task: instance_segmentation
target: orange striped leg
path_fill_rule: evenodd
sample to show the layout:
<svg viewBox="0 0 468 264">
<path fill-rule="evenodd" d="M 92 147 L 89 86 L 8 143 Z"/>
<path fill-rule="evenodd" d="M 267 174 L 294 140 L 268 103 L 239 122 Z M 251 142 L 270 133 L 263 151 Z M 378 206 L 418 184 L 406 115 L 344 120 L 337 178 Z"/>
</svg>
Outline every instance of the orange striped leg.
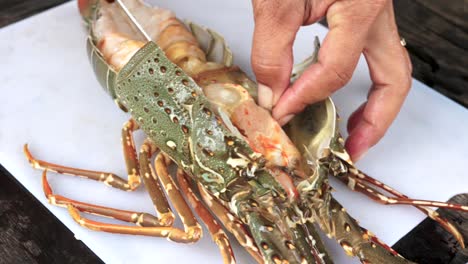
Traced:
<svg viewBox="0 0 468 264">
<path fill-rule="evenodd" d="M 160 153 L 156 156 L 155 165 L 157 178 L 161 183 L 169 199 L 173 204 L 174 207 L 182 221 L 184 228 L 183 230 L 173 227 L 163 227 L 131 226 L 111 224 L 91 220 L 81 216 L 78 208 L 70 204 L 68 206 L 69 212 L 75 221 L 87 228 L 94 230 L 114 233 L 140 235 L 161 237 L 165 237 L 172 241 L 183 243 L 192 243 L 198 241 L 202 235 L 202 230 L 197 221 L 172 178 L 169 174 L 167 168 L 171 162 L 164 154 Z"/>
<path fill-rule="evenodd" d="M 177 180 L 179 184 L 180 189 L 185 195 L 188 201 L 202 220 L 205 225 L 208 229 L 214 242 L 218 245 L 223 259 L 223 263 L 228 264 L 236 263 L 236 262 L 230 243 L 226 234 L 208 210 L 199 200 L 195 195 L 192 190 L 189 186 L 188 180 L 190 180 L 186 174 L 181 169 L 177 169 Z"/>
<path fill-rule="evenodd" d="M 162 221 L 156 217 L 150 214 L 146 213 L 123 210 L 107 207 L 86 203 L 70 199 L 66 197 L 60 195 L 54 194 L 52 189 L 47 179 L 47 170 L 44 170 L 42 176 L 43 191 L 50 204 L 62 207 L 67 207 L 70 205 L 82 212 L 91 213 L 97 215 L 115 219 L 143 226 L 168 226 L 165 221 Z"/>
<path fill-rule="evenodd" d="M 194 216 L 168 172 L 167 167 L 171 162 L 164 154 L 159 153 L 156 158 L 155 164 L 156 170 L 156 178 L 160 181 L 170 200 L 173 204 L 184 226 L 184 230 L 170 226 L 142 226 L 147 223 L 140 222 L 141 226 L 131 226 L 105 223 L 91 220 L 81 216 L 80 211 L 86 212 L 97 213 L 103 216 L 112 217 L 116 218 L 114 213 L 129 212 L 112 208 L 105 208 L 102 211 L 100 207 L 93 205 L 85 204 L 70 200 L 61 200 L 61 205 L 66 205 L 73 219 L 82 226 L 97 231 L 113 233 L 165 237 L 172 241 L 183 243 L 190 243 L 198 241 L 202 235 L 202 230 Z M 128 219 L 128 216 L 117 218 L 120 220 Z M 55 203 L 57 203 L 56 198 L 59 196 L 55 196 Z M 160 223 L 162 225 L 167 224 L 166 222 Z M 65 201 L 73 201 L 68 203 Z"/>
<path fill-rule="evenodd" d="M 117 209 L 86 203 L 70 199 L 63 196 L 54 194 L 47 180 L 47 169 L 43 173 L 43 189 L 46 196 L 51 204 L 63 207 L 70 205 L 80 212 L 90 213 L 119 220 L 136 224 L 140 226 L 164 226 L 168 227 L 172 226 L 175 217 L 170 209 L 167 199 L 164 195 L 153 169 L 149 160 L 156 150 L 156 147 L 147 140 L 146 140 L 141 148 L 140 155 L 141 156 L 140 160 L 141 172 L 145 180 L 145 186 L 152 199 L 159 216 L 159 218 L 147 213 L 136 212 Z"/>
<path fill-rule="evenodd" d="M 413 199 L 401 193 L 387 185 L 375 179 L 360 171 L 356 170 L 357 171 L 351 171 L 353 178 L 361 182 L 361 186 L 368 186 L 363 182 L 366 182 L 387 192 L 397 197 L 389 197 L 385 196 L 378 192 L 378 196 L 383 204 L 403 204 L 417 206 L 415 207 L 424 206 L 441 208 L 445 208 L 453 210 L 457 210 L 465 212 L 468 212 L 468 205 L 463 205 L 451 203 L 441 202 L 436 201 L 424 200 Z"/>
<path fill-rule="evenodd" d="M 242 223 L 233 215 L 226 209 L 224 205 L 219 202 L 219 201 L 206 191 L 206 190 L 202 185 L 198 184 L 198 188 L 201 196 L 206 205 L 207 205 L 216 216 L 226 229 L 232 234 L 233 234 L 238 241 L 249 253 L 258 263 L 265 263 L 260 252 L 256 246 L 253 239 L 244 228 Z"/>
<path fill-rule="evenodd" d="M 79 176 L 102 182 L 112 187 L 128 191 L 136 190 L 140 184 L 141 180 L 139 176 L 138 159 L 136 155 L 135 147 L 132 132 L 138 129 L 137 123 L 132 118 L 129 121 L 125 123 L 122 132 L 122 140 L 124 156 L 127 168 L 128 176 L 127 180 L 124 179 L 112 173 L 97 171 L 86 170 L 59 165 L 40 160 L 35 159 L 30 152 L 26 143 L 24 146 L 24 154 L 32 166 L 37 169 L 42 169 L 64 174 L 75 176 Z"/>
<path fill-rule="evenodd" d="M 190 208 L 185 200 L 182 195 L 178 187 L 175 183 L 168 171 L 167 167 L 171 164 L 171 160 L 168 156 L 161 152 L 156 155 L 155 164 L 156 174 L 166 193 L 169 199 L 172 203 L 174 207 L 182 221 L 184 227 L 184 231 L 185 237 L 189 238 L 188 242 L 193 242 L 198 241 L 202 234 L 202 230 Z M 173 238 L 168 236 L 168 239 L 176 241 L 179 237 L 183 240 L 179 242 L 185 242 L 184 237 L 175 236 Z"/>
<path fill-rule="evenodd" d="M 92 230 L 106 232 L 111 233 L 124 234 L 137 235 L 161 237 L 165 237 L 170 240 L 175 242 L 184 243 L 192 243 L 198 241 L 201 236 L 201 229 L 197 227 L 189 227 L 184 230 L 172 227 L 154 227 L 132 226 L 112 224 L 95 221 L 85 218 L 81 216 L 79 211 L 76 207 L 71 204 L 68 204 L 68 210 L 73 219 L 82 226 Z"/>
<path fill-rule="evenodd" d="M 140 163 L 140 171 L 144 184 L 159 216 L 162 222 L 164 222 L 166 226 L 171 226 L 175 219 L 175 217 L 170 207 L 166 197 L 163 192 L 159 181 L 150 161 L 151 158 L 158 149 L 151 141 L 146 139 L 140 149 L 139 161 Z"/>
</svg>

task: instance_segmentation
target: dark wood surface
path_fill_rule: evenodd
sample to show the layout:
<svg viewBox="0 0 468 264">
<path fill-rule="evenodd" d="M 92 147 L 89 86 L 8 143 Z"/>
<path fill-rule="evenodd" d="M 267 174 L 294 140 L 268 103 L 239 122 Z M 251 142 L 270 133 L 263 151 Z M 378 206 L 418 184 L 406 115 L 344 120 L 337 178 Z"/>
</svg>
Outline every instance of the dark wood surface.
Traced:
<svg viewBox="0 0 468 264">
<path fill-rule="evenodd" d="M 396 18 L 400 34 L 407 42 L 407 46 L 413 65 L 413 77 L 421 81 L 434 89 L 468 108 L 468 29 L 467 2 L 463 0 L 394 0 Z"/>
<path fill-rule="evenodd" d="M 13 264 L 17 263 L 26 264 L 55 264 L 75 263 L 79 264 L 92 263 L 103 263 L 100 259 L 80 241 L 75 239 L 73 233 L 40 203 L 18 182 L 4 168 L 0 166 L 0 264 Z"/>
<path fill-rule="evenodd" d="M 427 218 L 405 236 L 398 241 L 393 247 L 397 251 L 406 258 L 419 263 L 439 263 L 462 264 L 468 263 L 468 248 L 462 249 L 458 242 L 454 238 L 451 234 L 444 229 L 439 224 Z M 447 219 L 456 226 L 461 233 L 465 241 L 468 241 L 468 213 L 462 213 L 445 209 L 441 209 L 437 211 L 442 217 Z M 468 204 L 468 193 L 458 195 L 449 200 L 451 203 Z"/>
<path fill-rule="evenodd" d="M 466 5 L 463 0 L 394 0 L 397 21 L 401 36 L 405 38 L 414 68 L 413 76 L 439 92 L 466 107 L 468 106 L 468 68 L 466 62 L 468 58 L 468 23 L 465 13 Z M 19 263 L 101 263 L 100 259 L 96 256 L 63 225 L 7 172 L 0 165 L 0 264 Z M 405 257 L 425 263 L 437 263 L 464 264 L 468 262 L 468 250 L 458 250 L 459 245 L 454 242 L 447 233 L 427 218 L 416 228 L 393 246 Z M 67 1 L 63 0 L 0 0 L 0 27 L 5 26 Z M 442 210 L 441 213 L 459 225 L 468 239 L 468 214 L 454 215 Z M 457 201 L 467 203 L 468 195 L 456 197 Z"/>
<path fill-rule="evenodd" d="M 69 0 L 0 0 L 0 28 L 20 20 L 41 12 L 50 8 L 58 5 L 68 1 Z"/>
</svg>

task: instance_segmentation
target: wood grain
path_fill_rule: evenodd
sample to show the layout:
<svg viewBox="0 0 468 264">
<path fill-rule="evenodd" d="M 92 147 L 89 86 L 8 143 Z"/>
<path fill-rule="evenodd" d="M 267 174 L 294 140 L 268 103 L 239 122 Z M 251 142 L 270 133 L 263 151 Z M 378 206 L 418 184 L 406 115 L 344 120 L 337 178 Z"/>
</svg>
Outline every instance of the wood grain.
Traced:
<svg viewBox="0 0 468 264">
<path fill-rule="evenodd" d="M 65 2 L 70 1 L 68 0 L 16 0 L 0 0 L 0 28 L 43 11 L 56 6 Z"/>
<path fill-rule="evenodd" d="M 394 0 L 396 18 L 399 29 L 400 35 L 406 39 L 408 49 L 413 65 L 413 77 L 417 79 L 464 106 L 468 108 L 468 20 L 466 14 L 467 1 L 459 0 L 442 1 L 438 0 Z"/>
</svg>

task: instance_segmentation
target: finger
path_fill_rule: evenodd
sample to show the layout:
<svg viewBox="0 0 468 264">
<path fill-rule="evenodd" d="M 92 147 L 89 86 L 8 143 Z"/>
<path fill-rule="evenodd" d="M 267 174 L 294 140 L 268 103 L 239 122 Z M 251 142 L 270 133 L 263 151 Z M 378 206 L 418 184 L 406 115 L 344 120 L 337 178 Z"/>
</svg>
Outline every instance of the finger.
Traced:
<svg viewBox="0 0 468 264">
<path fill-rule="evenodd" d="M 365 57 L 368 64 L 373 85 L 368 95 L 368 100 L 352 115 L 348 124 L 348 132 L 350 133 L 346 143 L 346 147 L 353 160 L 357 160 L 363 156 L 369 148 L 376 144 L 384 135 L 391 124 L 396 117 L 411 86 L 411 67 L 406 50 L 401 45 L 394 18 L 392 5 L 390 1 L 389 4 L 376 21 L 370 32 L 364 52 Z"/>
<path fill-rule="evenodd" d="M 267 109 L 271 109 L 279 97 L 288 86 L 293 63 L 292 48 L 295 36 L 302 22 L 304 7 L 298 6 L 299 1 L 259 0 L 254 0 L 253 3 L 255 23 L 251 61 L 253 70 L 259 85 L 258 93 L 259 99 L 259 104 Z"/>
<path fill-rule="evenodd" d="M 310 104 L 324 99 L 337 90 L 345 85 L 349 81 L 356 66 L 360 55 L 361 54 L 370 28 L 382 8 L 373 3 L 360 3 L 364 1 L 338 1 L 331 5 L 327 14 L 330 30 L 327 35 L 319 52 L 318 63 L 312 65 L 304 73 L 281 97 L 279 101 L 273 110 L 273 115 L 277 120 L 281 120 L 286 116 L 300 112 L 306 106 Z"/>
<path fill-rule="evenodd" d="M 362 118 L 363 112 L 366 105 L 366 103 L 364 103 L 356 109 L 351 115 L 348 120 L 347 127 L 348 134 L 350 134 L 359 123 L 359 122 Z"/>
</svg>

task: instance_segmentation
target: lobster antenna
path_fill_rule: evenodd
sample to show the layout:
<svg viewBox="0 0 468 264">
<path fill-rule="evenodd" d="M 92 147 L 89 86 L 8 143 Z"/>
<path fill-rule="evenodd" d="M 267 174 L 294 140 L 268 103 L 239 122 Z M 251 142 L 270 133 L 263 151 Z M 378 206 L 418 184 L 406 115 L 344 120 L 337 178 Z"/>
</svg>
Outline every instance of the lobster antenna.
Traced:
<svg viewBox="0 0 468 264">
<path fill-rule="evenodd" d="M 116 0 L 116 1 L 133 24 L 134 24 L 140 33 L 145 37 L 147 41 L 153 41 L 145 31 L 141 25 L 131 13 L 122 1 L 123 0 Z"/>
</svg>

